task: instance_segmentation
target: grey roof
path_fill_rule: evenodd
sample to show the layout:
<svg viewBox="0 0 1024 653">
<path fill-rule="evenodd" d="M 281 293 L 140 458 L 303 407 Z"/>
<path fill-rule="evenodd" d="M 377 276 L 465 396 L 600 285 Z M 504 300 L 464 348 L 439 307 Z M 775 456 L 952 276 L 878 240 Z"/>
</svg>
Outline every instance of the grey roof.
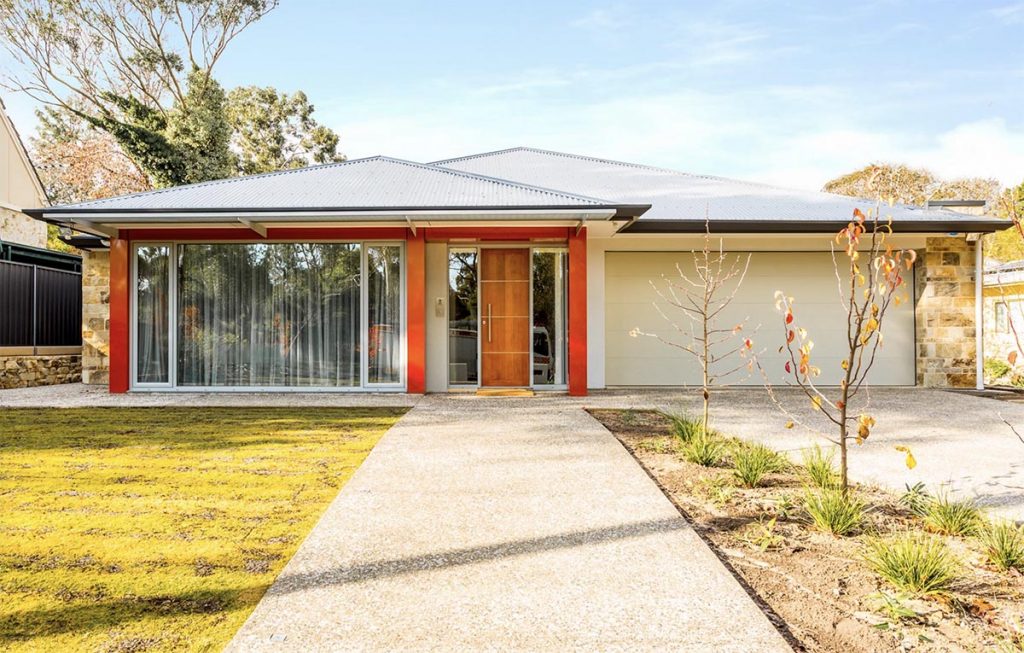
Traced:
<svg viewBox="0 0 1024 653">
<path fill-rule="evenodd" d="M 771 230 L 773 224 L 786 230 L 816 224 L 844 223 L 850 220 L 855 207 L 865 211 L 876 206 L 875 201 L 821 192 L 785 189 L 762 184 L 681 172 L 643 165 L 525 147 L 509 149 L 434 162 L 436 166 L 562 189 L 568 192 L 605 198 L 610 202 L 647 203 L 653 205 L 629 231 L 663 231 L 672 223 L 689 223 L 689 229 L 702 229 L 706 214 L 716 225 L 716 230 L 734 225 L 736 230 Z M 965 225 L 983 231 L 991 230 L 994 218 L 970 216 L 953 211 L 901 205 L 884 205 L 882 216 L 892 215 L 895 228 L 905 230 L 968 230 Z"/>
<path fill-rule="evenodd" d="M 1021 283 L 1024 279 L 1024 260 L 1017 260 L 1008 262 L 995 264 L 987 264 L 985 269 L 984 278 L 984 285 L 989 286 L 996 286 Z"/>
<path fill-rule="evenodd" d="M 479 209 L 575 208 L 586 209 L 607 208 L 611 204 L 604 200 L 481 175 L 380 156 L 243 177 L 237 177 L 55 207 L 41 211 L 49 215 L 60 213 L 113 212 L 252 210 L 386 210 Z"/>
</svg>

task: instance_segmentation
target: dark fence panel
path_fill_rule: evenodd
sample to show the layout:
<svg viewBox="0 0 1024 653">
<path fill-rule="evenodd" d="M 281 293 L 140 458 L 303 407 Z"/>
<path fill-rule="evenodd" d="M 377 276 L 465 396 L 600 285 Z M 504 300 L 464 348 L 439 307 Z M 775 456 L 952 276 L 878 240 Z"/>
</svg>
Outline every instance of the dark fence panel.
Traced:
<svg viewBox="0 0 1024 653">
<path fill-rule="evenodd" d="M 81 344 L 82 294 L 81 275 L 77 273 L 39 267 L 37 271 L 36 336 L 36 346 L 68 346 Z"/>
<path fill-rule="evenodd" d="M 81 344 L 81 313 L 82 307 L 81 274 L 10 262 L 0 261 L 0 346 L 13 347 L 77 346 Z"/>
</svg>

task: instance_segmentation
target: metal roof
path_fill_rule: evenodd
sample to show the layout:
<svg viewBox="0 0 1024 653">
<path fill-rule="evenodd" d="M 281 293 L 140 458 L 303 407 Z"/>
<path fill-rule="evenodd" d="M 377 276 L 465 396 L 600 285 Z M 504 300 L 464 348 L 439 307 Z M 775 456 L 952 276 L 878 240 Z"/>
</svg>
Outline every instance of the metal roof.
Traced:
<svg viewBox="0 0 1024 653">
<path fill-rule="evenodd" d="M 487 176 L 381 156 L 349 161 L 200 183 L 43 209 L 35 212 L 50 217 L 62 214 L 178 212 L 285 211 L 416 211 L 450 209 L 518 209 L 557 208 L 586 210 L 617 207 L 604 200 Z"/>
<path fill-rule="evenodd" d="M 855 207 L 865 211 L 876 206 L 875 201 L 821 192 L 785 189 L 762 184 L 688 173 L 643 165 L 526 147 L 517 147 L 503 150 L 434 162 L 436 166 L 562 189 L 568 192 L 606 198 L 608 202 L 649 203 L 653 207 L 627 229 L 631 232 L 703 231 L 706 216 L 712 221 L 715 231 L 805 231 L 816 228 L 828 229 L 850 221 Z M 883 205 L 882 216 L 892 215 L 894 230 L 931 232 L 952 231 L 992 231 L 1008 226 L 996 218 L 971 216 L 953 211 L 902 205 Z"/>
</svg>

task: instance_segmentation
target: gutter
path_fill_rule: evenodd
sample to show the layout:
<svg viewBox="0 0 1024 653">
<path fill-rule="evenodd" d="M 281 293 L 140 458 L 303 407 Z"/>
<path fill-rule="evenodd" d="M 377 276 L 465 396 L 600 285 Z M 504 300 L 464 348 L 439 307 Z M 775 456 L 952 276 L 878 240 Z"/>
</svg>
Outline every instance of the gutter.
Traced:
<svg viewBox="0 0 1024 653">
<path fill-rule="evenodd" d="M 849 220 L 825 220 L 815 221 L 793 220 L 711 220 L 712 232 L 716 234 L 800 234 L 834 233 L 848 225 Z M 956 235 L 963 233 L 990 233 L 1008 228 L 1008 221 L 997 218 L 972 217 L 958 215 L 946 220 L 893 220 L 892 227 L 894 233 L 923 233 Z M 688 234 L 705 233 L 705 222 L 703 218 L 699 220 L 641 220 L 621 229 L 618 233 L 637 234 Z"/>
</svg>

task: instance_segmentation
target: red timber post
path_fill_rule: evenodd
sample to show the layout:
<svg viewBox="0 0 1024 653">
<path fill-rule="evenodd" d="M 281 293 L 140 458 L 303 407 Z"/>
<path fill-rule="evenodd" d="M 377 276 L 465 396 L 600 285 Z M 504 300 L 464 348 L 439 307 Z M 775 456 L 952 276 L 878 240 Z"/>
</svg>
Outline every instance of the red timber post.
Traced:
<svg viewBox="0 0 1024 653">
<path fill-rule="evenodd" d="M 426 345 L 425 320 L 426 316 L 425 257 L 425 234 L 421 228 L 416 235 L 408 234 L 406 244 L 407 295 L 407 392 L 413 394 L 425 393 L 426 369 L 425 371 Z"/>
<path fill-rule="evenodd" d="M 586 227 L 577 231 L 570 229 L 568 243 L 569 270 L 568 275 L 568 384 L 570 396 L 587 396 L 587 236 Z"/>
<path fill-rule="evenodd" d="M 124 237 L 110 240 L 109 265 L 109 383 L 108 388 L 110 393 L 126 393 L 130 386 L 130 278 L 131 274 L 130 241 Z"/>
</svg>

